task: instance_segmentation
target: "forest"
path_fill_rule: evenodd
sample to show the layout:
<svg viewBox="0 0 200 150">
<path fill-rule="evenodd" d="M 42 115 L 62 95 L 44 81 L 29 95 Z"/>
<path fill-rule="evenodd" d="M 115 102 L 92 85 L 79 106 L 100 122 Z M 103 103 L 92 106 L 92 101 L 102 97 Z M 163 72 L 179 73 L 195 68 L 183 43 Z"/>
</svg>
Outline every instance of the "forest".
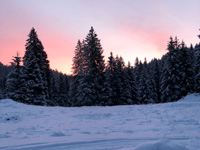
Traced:
<svg viewBox="0 0 200 150">
<path fill-rule="evenodd" d="M 122 56 L 115 55 L 111 52 L 106 63 L 103 54 L 103 49 L 97 34 L 92 27 L 84 40 L 78 40 L 73 59 L 73 67 L 72 65 L 73 74 L 69 76 L 60 72 L 51 69 L 47 54 L 34 28 L 32 28 L 29 34 L 27 42 L 25 46 L 26 50 L 22 59 L 18 54 L 14 57 L 10 66 L 3 65 L 0 61 L 0 99 L 9 98 L 19 102 L 33 105 L 52 106 L 77 107 L 82 106 L 103 106 L 126 105 L 134 105 L 154 103 L 164 103 L 178 100 L 190 93 L 200 93 L 200 45 L 198 42 L 194 47 L 192 44 L 188 47 L 183 41 L 179 41 L 177 37 L 170 37 L 166 49 L 166 54 L 160 59 L 154 58 L 149 62 L 145 59 L 143 62 L 136 57 L 135 62 L 132 66 L 130 62 L 126 65 Z"/>
</svg>

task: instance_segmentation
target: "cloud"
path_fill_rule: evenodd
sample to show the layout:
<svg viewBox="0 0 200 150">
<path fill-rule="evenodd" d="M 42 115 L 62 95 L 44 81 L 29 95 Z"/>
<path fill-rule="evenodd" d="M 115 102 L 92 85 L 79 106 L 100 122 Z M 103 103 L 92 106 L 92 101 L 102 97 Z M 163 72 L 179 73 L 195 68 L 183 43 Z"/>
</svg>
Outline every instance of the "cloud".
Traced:
<svg viewBox="0 0 200 150">
<path fill-rule="evenodd" d="M 138 55 L 142 60 L 145 56 L 150 60 L 151 58 L 156 57 L 158 58 L 165 54 L 168 40 L 170 36 L 177 36 L 181 41 L 182 39 L 189 45 L 192 41 L 194 44 L 200 41 L 197 37 L 200 20 L 197 19 L 200 12 L 198 8 L 200 3 L 198 0 L 189 1 L 191 0 L 175 1 L 171 0 L 167 1 L 163 0 L 142 0 L 138 1 L 128 0 L 108 0 L 110 1 L 100 0 L 95 1 L 91 0 L 75 0 L 77 1 L 69 0 L 70 1 L 60 0 L 56 1 L 52 0 L 11 0 L 7 1 L 0 1 L 0 14 L 1 26 L 0 31 L 1 35 L 0 40 L 0 61 L 7 65 L 18 50 L 23 57 L 26 40 L 31 28 L 35 27 L 39 37 L 41 40 L 48 55 L 53 69 L 57 68 L 58 70 L 69 73 L 71 66 L 75 47 L 78 39 L 82 40 L 85 38 L 91 26 L 94 26 L 95 31 L 96 31 L 104 49 L 104 55 L 107 58 L 112 50 L 114 54 L 118 54 L 123 56 L 126 62 L 129 60 L 133 62 Z"/>
</svg>

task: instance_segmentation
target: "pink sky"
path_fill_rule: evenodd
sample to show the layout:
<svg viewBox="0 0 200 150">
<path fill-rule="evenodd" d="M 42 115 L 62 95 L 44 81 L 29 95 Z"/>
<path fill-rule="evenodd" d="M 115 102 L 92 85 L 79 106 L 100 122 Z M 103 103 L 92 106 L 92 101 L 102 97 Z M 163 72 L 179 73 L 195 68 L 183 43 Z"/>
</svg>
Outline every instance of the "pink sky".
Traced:
<svg viewBox="0 0 200 150">
<path fill-rule="evenodd" d="M 148 61 L 155 57 L 159 58 L 166 53 L 166 46 L 170 36 L 177 36 L 180 40 L 184 40 L 188 46 L 192 43 L 195 44 L 199 42 L 197 35 L 199 34 L 200 22 L 199 16 L 200 12 L 199 8 L 200 4 L 200 0 L 141 0 L 140 1 L 128 0 L 55 0 L 0 0 L 0 17 L 1 21 L 0 34 L 0 61 L 4 64 L 9 64 L 9 63 L 18 50 L 22 58 L 24 56 L 26 40 L 32 27 L 36 29 L 39 38 L 42 42 L 49 59 L 51 68 L 56 69 L 65 73 L 70 74 L 74 50 L 78 39 L 83 40 L 89 31 L 90 27 L 93 26 L 98 35 L 104 50 L 104 54 L 106 61 L 111 51 L 116 55 L 121 55 L 124 59 L 126 63 L 129 61 L 133 64 L 135 59 L 138 56 L 142 61 L 146 56 Z"/>
</svg>

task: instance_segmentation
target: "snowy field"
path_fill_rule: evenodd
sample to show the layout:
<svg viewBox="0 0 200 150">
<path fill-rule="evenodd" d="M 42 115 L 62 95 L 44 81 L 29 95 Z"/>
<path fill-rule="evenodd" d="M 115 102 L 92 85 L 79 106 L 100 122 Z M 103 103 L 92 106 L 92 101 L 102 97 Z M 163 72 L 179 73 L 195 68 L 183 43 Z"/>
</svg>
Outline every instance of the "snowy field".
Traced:
<svg viewBox="0 0 200 150">
<path fill-rule="evenodd" d="M 17 103 L 9 99 L 0 100 L 0 149 L 9 150 L 33 150 L 37 149 L 64 150 L 200 150 L 200 96 L 195 96 L 194 94 L 188 96 L 181 100 L 173 103 L 148 105 L 132 106 L 97 107 L 66 108 L 62 107 L 49 107 L 33 106 Z"/>
</svg>

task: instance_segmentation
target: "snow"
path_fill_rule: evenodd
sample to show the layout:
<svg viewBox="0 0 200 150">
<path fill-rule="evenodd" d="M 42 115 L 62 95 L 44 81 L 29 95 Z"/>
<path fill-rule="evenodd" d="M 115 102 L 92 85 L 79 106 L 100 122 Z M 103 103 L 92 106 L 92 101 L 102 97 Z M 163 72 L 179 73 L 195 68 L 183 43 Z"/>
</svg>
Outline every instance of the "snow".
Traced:
<svg viewBox="0 0 200 150">
<path fill-rule="evenodd" d="M 76 107 L 72 108 L 62 107 L 47 107 L 27 105 L 15 102 L 9 99 L 0 100 L 0 149 L 9 150 L 32 150 L 30 149 L 70 150 L 143 150 L 200 150 L 200 95 L 196 94 L 191 94 L 177 102 L 161 104 L 138 105 L 126 106 L 100 107 Z"/>
<path fill-rule="evenodd" d="M 161 141 L 160 141 L 152 143 L 146 143 L 139 146 L 134 149 L 136 150 L 189 150 L 183 146 L 177 145 L 173 143 L 168 141 L 169 140 L 163 140 Z"/>
</svg>

